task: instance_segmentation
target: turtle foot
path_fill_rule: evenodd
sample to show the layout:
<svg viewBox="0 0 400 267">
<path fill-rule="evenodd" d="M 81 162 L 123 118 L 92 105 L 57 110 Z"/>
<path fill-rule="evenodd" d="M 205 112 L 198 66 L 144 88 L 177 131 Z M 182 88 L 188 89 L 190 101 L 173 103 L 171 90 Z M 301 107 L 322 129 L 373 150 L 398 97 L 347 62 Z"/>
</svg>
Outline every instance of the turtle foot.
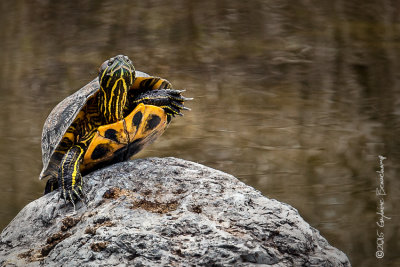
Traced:
<svg viewBox="0 0 400 267">
<path fill-rule="evenodd" d="M 187 98 L 181 95 L 185 90 L 163 89 L 158 90 L 154 90 L 146 92 L 140 95 L 135 99 L 134 103 L 141 103 L 145 104 L 158 106 L 164 109 L 167 114 L 173 116 L 178 115 L 182 116 L 181 110 L 190 110 L 188 107 L 184 106 L 184 102 L 187 101 L 192 100 L 192 98 Z"/>
</svg>

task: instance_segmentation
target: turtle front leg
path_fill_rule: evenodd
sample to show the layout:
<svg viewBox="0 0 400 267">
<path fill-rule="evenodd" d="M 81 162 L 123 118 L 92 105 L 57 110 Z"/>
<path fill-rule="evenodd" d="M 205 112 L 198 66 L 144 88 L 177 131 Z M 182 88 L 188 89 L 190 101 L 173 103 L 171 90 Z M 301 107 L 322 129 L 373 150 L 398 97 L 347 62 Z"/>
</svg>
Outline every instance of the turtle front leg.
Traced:
<svg viewBox="0 0 400 267">
<path fill-rule="evenodd" d="M 178 115 L 182 116 L 181 110 L 191 110 L 184 106 L 184 102 L 193 99 L 191 98 L 187 98 L 181 95 L 185 90 L 161 89 L 158 90 L 148 91 L 144 93 L 140 94 L 134 99 L 133 99 L 132 103 L 136 104 L 142 103 L 146 105 L 152 105 L 157 106 L 164 109 L 168 116 L 173 116 Z"/>
<path fill-rule="evenodd" d="M 81 200 L 81 196 L 83 196 L 82 187 L 82 177 L 80 171 L 80 167 L 85 151 L 85 147 L 81 144 L 71 146 L 62 159 L 58 173 L 58 184 L 60 191 L 60 196 L 66 200 L 74 204 L 74 195 Z"/>
</svg>

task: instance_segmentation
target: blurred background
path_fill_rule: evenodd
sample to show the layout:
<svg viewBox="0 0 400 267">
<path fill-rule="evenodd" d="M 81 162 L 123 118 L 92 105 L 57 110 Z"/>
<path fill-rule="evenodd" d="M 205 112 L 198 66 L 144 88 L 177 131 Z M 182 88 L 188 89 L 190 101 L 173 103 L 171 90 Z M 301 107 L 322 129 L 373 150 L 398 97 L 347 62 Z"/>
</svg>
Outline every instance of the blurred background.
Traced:
<svg viewBox="0 0 400 267">
<path fill-rule="evenodd" d="M 400 75 L 400 2 L 388 0 L 316 1 L 309 0 L 197 1 L 175 0 L 125 1 L 63 1 L 38 0 L 34 1 L 0 1 L 0 229 L 4 228 L 25 205 L 42 195 L 45 182 L 37 180 L 41 169 L 41 134 L 44 121 L 55 105 L 96 77 L 98 68 L 105 59 L 118 54 L 129 55 L 137 69 L 170 80 L 176 89 L 187 89 L 185 96 L 196 98 L 188 104 L 193 110 L 175 119 L 162 138 L 135 157 L 160 157 L 173 156 L 201 163 L 232 174 L 269 197 L 290 204 L 334 246 L 345 252 L 354 266 L 400 266 L 399 172 L 400 168 Z M 384 221 L 384 259 L 375 258 L 379 199 L 374 192 L 378 185 L 379 155 L 384 155 L 385 215 L 392 219 Z"/>
</svg>

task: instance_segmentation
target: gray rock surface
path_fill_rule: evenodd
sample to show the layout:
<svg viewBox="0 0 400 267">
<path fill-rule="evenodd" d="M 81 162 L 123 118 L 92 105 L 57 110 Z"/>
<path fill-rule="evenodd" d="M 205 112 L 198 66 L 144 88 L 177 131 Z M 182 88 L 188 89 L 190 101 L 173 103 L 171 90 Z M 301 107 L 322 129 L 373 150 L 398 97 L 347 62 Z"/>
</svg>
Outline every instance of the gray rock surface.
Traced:
<svg viewBox="0 0 400 267">
<path fill-rule="evenodd" d="M 95 172 L 85 177 L 86 206 L 78 202 L 75 213 L 71 204 L 65 205 L 63 200 L 58 201 L 59 193 L 55 192 L 42 197 L 28 204 L 0 234 L 0 266 L 168 266 L 186 266 L 190 265 L 215 266 L 253 266 L 258 263 L 267 266 L 351 266 L 345 254 L 332 246 L 313 228 L 301 218 L 296 209 L 286 204 L 265 197 L 259 192 L 228 174 L 191 162 L 174 158 L 149 158 L 120 163 Z"/>
</svg>

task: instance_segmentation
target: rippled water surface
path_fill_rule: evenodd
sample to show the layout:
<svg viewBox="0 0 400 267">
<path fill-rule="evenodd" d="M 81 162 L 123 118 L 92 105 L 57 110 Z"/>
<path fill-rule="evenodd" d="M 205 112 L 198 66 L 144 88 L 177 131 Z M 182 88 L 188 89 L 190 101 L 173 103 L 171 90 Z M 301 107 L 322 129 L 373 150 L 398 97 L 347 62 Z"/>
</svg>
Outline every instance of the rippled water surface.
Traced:
<svg viewBox="0 0 400 267">
<path fill-rule="evenodd" d="M 324 235 L 330 243 L 346 253 L 354 266 L 400 266 L 399 172 L 400 168 L 400 75 L 400 5 L 398 1 L 295 1 L 238 1 L 117 1 L 44 1 L 1 1 L 0 6 L 0 191 L 0 228 L 4 227 L 29 202 L 41 196 L 45 184 L 37 179 L 42 166 L 40 140 L 43 123 L 51 110 L 56 104 L 94 78 L 101 63 L 106 59 L 117 54 L 126 54 L 132 58 L 137 69 L 166 78 L 178 89 L 187 88 L 186 96 L 196 98 L 189 105 L 193 110 L 174 120 L 167 131 L 157 142 L 136 157 L 172 156 L 194 161 L 231 173 L 267 196 L 288 203 L 298 209 L 301 215 Z M 378 185 L 379 155 L 384 155 L 385 216 L 384 239 L 385 257 L 378 261 L 375 256 L 376 248 L 377 219 L 378 197 L 375 190 Z"/>
</svg>

